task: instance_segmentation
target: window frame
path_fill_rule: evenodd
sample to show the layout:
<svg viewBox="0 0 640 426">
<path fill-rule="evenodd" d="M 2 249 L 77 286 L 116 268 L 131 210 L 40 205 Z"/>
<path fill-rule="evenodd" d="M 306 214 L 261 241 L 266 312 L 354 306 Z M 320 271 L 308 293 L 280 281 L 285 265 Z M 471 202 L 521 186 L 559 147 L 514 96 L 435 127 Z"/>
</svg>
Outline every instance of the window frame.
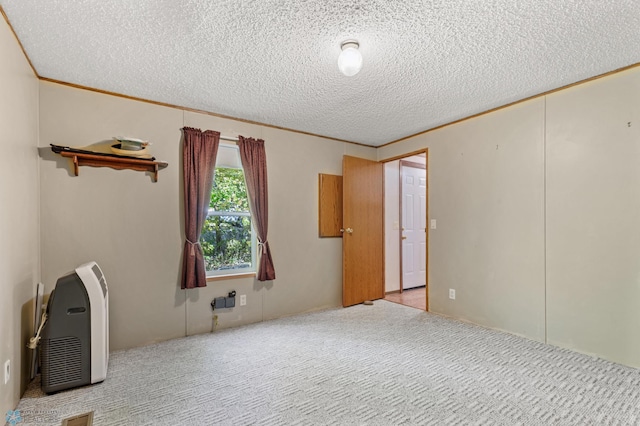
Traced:
<svg viewBox="0 0 640 426">
<path fill-rule="evenodd" d="M 239 268 L 215 270 L 206 270 L 206 275 L 208 280 L 214 280 L 225 277 L 234 277 L 255 276 L 257 269 L 257 236 L 254 225 L 254 221 L 250 211 L 245 212 L 229 211 L 217 211 L 213 208 L 208 208 L 206 220 L 212 216 L 245 217 L 249 218 L 251 231 L 250 235 L 251 253 L 251 267 L 247 268 Z M 222 168 L 241 170 L 244 179 L 244 170 L 241 163 L 239 153 L 239 149 L 237 145 L 225 144 L 220 143 L 219 149 L 234 149 L 237 162 L 237 166 L 226 164 L 219 164 L 220 155 L 216 159 L 216 163 L 214 167 L 214 175 L 213 179 L 215 179 L 217 169 Z M 245 189 L 246 187 L 246 179 L 245 181 Z"/>
</svg>

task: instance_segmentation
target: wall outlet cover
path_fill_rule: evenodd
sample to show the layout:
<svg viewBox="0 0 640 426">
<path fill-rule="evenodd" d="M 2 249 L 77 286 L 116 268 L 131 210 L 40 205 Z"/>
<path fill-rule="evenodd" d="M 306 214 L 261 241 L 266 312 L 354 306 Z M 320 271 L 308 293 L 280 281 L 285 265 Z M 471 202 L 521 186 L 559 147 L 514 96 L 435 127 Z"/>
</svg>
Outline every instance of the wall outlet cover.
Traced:
<svg viewBox="0 0 640 426">
<path fill-rule="evenodd" d="M 449 297 L 450 299 L 455 300 L 456 296 L 456 292 L 455 289 L 449 289 Z"/>
</svg>

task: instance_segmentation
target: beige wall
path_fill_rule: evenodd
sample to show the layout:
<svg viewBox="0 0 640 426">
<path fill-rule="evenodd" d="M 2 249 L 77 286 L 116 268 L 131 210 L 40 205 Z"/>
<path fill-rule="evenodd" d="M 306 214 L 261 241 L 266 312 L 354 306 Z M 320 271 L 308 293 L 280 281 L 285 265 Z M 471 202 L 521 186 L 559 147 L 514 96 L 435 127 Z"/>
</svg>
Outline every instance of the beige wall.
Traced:
<svg viewBox="0 0 640 426">
<path fill-rule="evenodd" d="M 637 306 L 640 294 L 640 159 L 640 70 L 636 68 L 418 136 L 377 150 L 380 160 L 429 147 L 430 218 L 437 220 L 437 230 L 430 230 L 430 305 L 432 311 L 584 352 L 636 367 L 640 366 L 640 311 Z M 456 300 L 448 299 L 448 288 L 456 289 Z"/>
<path fill-rule="evenodd" d="M 113 349 L 125 348 L 181 336 L 185 334 L 185 293 L 176 287 L 179 272 L 181 241 L 178 150 L 182 124 L 182 111 L 66 87 L 49 83 L 40 83 L 40 142 L 42 159 L 40 165 L 41 182 L 42 276 L 46 294 L 52 290 L 58 278 L 85 262 L 95 260 L 103 270 L 110 290 L 110 342 Z M 106 168 L 80 167 L 78 178 L 73 176 L 67 159 L 52 153 L 48 147 L 50 143 L 73 146 L 87 146 L 104 142 L 117 135 L 135 136 L 153 141 L 153 154 L 159 159 L 168 161 L 170 166 L 160 172 L 158 182 L 154 183 L 146 173 Z"/>
<path fill-rule="evenodd" d="M 40 88 L 41 125 L 40 129 L 42 208 L 42 273 L 47 292 L 52 289 L 57 278 L 84 262 L 95 259 L 105 273 L 110 289 L 111 345 L 113 349 L 126 348 L 181 336 L 212 331 L 213 324 L 212 299 L 234 290 L 247 296 L 247 306 L 217 311 L 219 328 L 224 328 L 307 311 L 339 306 L 341 301 L 341 239 L 318 239 L 317 232 L 318 173 L 341 174 L 342 155 L 346 154 L 375 158 L 375 150 L 310 136 L 120 98 L 50 83 L 42 82 Z M 278 277 L 274 282 L 260 283 L 251 278 L 211 282 L 206 288 L 184 291 L 179 288 L 183 226 L 180 129 L 185 126 L 216 130 L 227 136 L 241 135 L 265 139 L 269 174 L 269 238 Z M 71 176 L 69 161 L 51 153 L 47 147 L 50 143 L 78 146 L 104 143 L 117 134 L 152 140 L 151 153 L 170 165 L 160 172 L 157 184 L 142 172 L 104 168 L 81 167 L 79 177 Z"/>
<path fill-rule="evenodd" d="M 29 368 L 29 351 L 25 346 L 33 330 L 33 309 L 32 300 L 39 277 L 38 166 L 37 148 L 38 130 L 38 82 L 6 22 L 0 18 L 0 143 L 4 152 L 0 159 L 0 198 L 2 205 L 0 209 L 0 416 L 15 407 L 26 384 Z M 11 363 L 11 378 L 8 384 L 4 385 L 4 364 L 8 359 Z"/>
<path fill-rule="evenodd" d="M 437 220 L 437 228 L 429 231 L 429 303 L 432 311 L 544 341 L 544 233 L 543 100 L 535 100 L 417 137 L 405 142 L 406 153 L 429 147 L 428 177 L 429 181 L 429 218 Z M 380 149 L 380 154 L 392 157 L 403 153 L 402 143 Z M 456 300 L 449 300 L 449 289 L 456 289 Z"/>
<path fill-rule="evenodd" d="M 640 366 L 640 70 L 636 69 L 548 96 L 546 129 L 547 151 L 547 299 L 548 341 L 553 344 L 603 356 L 625 364 Z"/>
</svg>

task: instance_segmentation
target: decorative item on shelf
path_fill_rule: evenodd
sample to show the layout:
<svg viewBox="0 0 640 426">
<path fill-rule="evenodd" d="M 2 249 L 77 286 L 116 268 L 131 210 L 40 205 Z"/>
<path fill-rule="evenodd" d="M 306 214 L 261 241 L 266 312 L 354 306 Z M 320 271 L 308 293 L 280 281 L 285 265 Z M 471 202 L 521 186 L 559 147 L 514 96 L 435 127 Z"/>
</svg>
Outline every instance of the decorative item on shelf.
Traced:
<svg viewBox="0 0 640 426">
<path fill-rule="evenodd" d="M 112 138 L 118 143 L 111 145 L 111 151 L 119 155 L 137 157 L 144 157 L 148 156 L 148 152 L 147 147 L 151 143 L 139 139 L 127 137 L 119 137 L 121 136 Z"/>
</svg>

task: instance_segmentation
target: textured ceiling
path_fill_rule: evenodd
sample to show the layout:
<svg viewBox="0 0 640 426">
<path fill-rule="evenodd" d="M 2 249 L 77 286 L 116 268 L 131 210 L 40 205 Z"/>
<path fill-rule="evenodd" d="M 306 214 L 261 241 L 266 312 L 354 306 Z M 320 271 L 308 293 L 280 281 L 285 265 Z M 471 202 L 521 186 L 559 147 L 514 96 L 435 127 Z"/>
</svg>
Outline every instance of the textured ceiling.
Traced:
<svg viewBox="0 0 640 426">
<path fill-rule="evenodd" d="M 355 142 L 376 146 L 446 123 L 619 68 L 640 62 L 640 0 L 356 0 L 349 2 L 337 0 L 184 1 L 166 0 L 0 0 L 0 3 L 39 76 L 113 92 Z M 347 39 L 358 39 L 365 63 L 361 73 L 345 78 L 336 68 L 341 42 Z"/>
</svg>

